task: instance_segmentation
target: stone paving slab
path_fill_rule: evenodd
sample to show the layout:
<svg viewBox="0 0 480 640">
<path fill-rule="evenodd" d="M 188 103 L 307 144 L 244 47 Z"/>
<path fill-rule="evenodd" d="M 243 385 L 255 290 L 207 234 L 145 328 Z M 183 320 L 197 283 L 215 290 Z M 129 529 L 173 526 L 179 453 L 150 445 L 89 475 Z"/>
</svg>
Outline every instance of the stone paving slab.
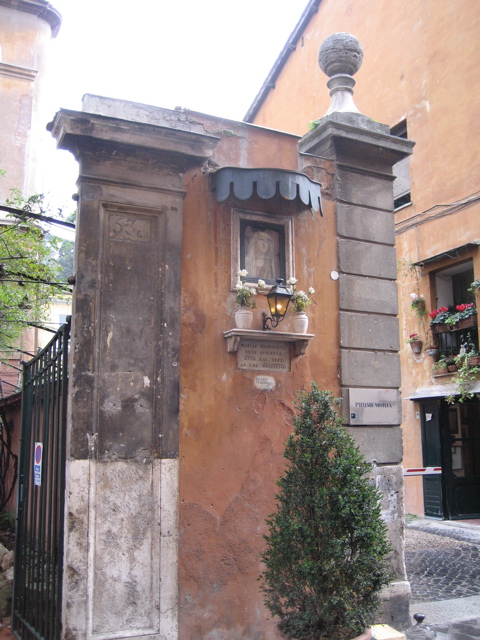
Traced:
<svg viewBox="0 0 480 640">
<path fill-rule="evenodd" d="M 412 614 L 417 613 L 421 613 L 425 615 L 425 620 L 422 626 L 427 625 L 435 629 L 440 632 L 446 633 L 453 625 L 464 624 L 472 626 L 480 631 L 480 596 L 474 596 L 465 598 L 413 604 L 410 610 Z"/>
<path fill-rule="evenodd" d="M 461 622 L 454 622 L 449 624 L 437 625 L 431 625 L 431 629 L 435 630 L 437 636 L 437 640 L 478 640 L 480 637 L 480 618 L 474 618 Z"/>
</svg>

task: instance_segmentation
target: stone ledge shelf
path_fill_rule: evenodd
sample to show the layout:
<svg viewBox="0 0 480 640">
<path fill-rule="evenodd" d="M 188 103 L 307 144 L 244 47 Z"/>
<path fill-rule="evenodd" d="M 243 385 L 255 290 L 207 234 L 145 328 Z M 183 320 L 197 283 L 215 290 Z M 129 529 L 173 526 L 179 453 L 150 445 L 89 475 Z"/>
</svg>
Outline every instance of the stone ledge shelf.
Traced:
<svg viewBox="0 0 480 640">
<path fill-rule="evenodd" d="M 241 337 L 274 342 L 282 342 L 293 343 L 294 347 L 294 355 L 297 357 L 304 355 L 309 342 L 314 338 L 314 334 L 301 334 L 290 332 L 282 332 L 271 330 L 263 330 L 239 329 L 235 328 L 224 332 L 224 337 L 227 341 L 227 348 L 229 353 L 237 352 Z"/>
</svg>

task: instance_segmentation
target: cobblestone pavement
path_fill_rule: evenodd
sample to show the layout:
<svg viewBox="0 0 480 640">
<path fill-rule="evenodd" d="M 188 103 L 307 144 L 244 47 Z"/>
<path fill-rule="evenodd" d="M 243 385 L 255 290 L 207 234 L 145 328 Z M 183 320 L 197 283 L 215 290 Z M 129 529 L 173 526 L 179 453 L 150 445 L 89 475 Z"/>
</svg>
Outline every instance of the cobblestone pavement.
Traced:
<svg viewBox="0 0 480 640">
<path fill-rule="evenodd" d="M 427 602 L 480 595 L 480 546 L 463 542 L 460 546 L 430 548 L 415 550 L 406 549 L 406 560 L 407 574 L 412 588 L 412 603 Z"/>
<path fill-rule="evenodd" d="M 428 610 L 428 603 L 439 604 L 442 611 L 448 610 L 452 617 L 444 616 L 445 622 L 435 624 L 435 616 L 428 615 L 425 621 L 436 634 L 437 640 L 480 640 L 480 554 L 480 526 L 464 528 L 424 520 L 407 525 L 405 550 L 407 574 L 412 590 L 411 613 L 422 612 L 422 605 Z M 477 617 L 457 618 L 464 604 L 472 601 L 476 603 L 470 613 Z"/>
</svg>

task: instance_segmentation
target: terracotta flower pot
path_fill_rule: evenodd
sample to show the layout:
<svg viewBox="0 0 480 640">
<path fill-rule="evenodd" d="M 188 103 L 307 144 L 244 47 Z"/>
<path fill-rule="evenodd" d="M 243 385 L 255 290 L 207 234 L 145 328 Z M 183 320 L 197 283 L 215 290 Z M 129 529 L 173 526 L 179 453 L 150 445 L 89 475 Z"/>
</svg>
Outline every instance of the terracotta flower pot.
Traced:
<svg viewBox="0 0 480 640">
<path fill-rule="evenodd" d="M 448 369 L 446 365 L 444 366 L 438 367 L 434 370 L 433 375 L 436 376 L 445 375 L 448 373 Z"/>
<path fill-rule="evenodd" d="M 447 368 L 449 373 L 452 373 L 457 371 L 457 365 L 453 364 L 455 365 L 448 365 Z"/>
<path fill-rule="evenodd" d="M 467 363 L 469 367 L 471 367 L 480 366 L 480 356 L 469 356 L 467 359 Z"/>
<path fill-rule="evenodd" d="M 409 343 L 412 350 L 414 354 L 421 354 L 423 342 L 420 340 L 414 340 L 416 341 L 412 341 Z"/>
</svg>

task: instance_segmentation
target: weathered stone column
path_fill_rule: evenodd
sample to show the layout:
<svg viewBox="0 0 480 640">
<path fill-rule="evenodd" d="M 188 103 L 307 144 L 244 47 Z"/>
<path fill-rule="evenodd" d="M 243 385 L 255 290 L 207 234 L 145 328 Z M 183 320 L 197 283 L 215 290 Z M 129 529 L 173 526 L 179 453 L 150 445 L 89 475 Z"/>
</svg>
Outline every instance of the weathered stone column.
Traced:
<svg viewBox="0 0 480 640">
<path fill-rule="evenodd" d="M 148 637 L 174 640 L 177 636 L 177 529 L 180 302 L 182 237 L 183 171 L 209 157 L 219 138 L 190 130 L 183 122 L 163 122 L 164 112 L 128 103 L 86 96 L 83 112 L 59 111 L 51 127 L 59 147 L 71 150 L 80 164 L 76 259 L 70 375 L 70 437 L 67 456 L 66 532 L 63 601 L 63 635 L 70 640 Z"/>
<path fill-rule="evenodd" d="M 363 52 L 357 40 L 348 34 L 336 34 L 327 39 L 320 51 L 319 62 L 322 69 L 330 78 L 328 85 L 331 90 L 332 104 L 326 116 L 318 121 L 318 126 L 301 140 L 299 146 L 301 152 L 328 158 L 334 161 L 334 198 L 336 202 L 340 320 L 341 380 L 344 416 L 347 426 L 368 460 L 374 462 L 374 477 L 384 496 L 383 512 L 394 551 L 392 561 L 397 580 L 385 591 L 384 621 L 398 628 L 409 626 L 408 608 L 410 591 L 406 577 L 404 561 L 404 525 L 401 418 L 399 340 L 393 200 L 393 165 L 412 152 L 413 143 L 390 135 L 388 126 L 377 123 L 357 111 L 352 98 L 354 82 L 352 77 L 362 62 Z"/>
</svg>

